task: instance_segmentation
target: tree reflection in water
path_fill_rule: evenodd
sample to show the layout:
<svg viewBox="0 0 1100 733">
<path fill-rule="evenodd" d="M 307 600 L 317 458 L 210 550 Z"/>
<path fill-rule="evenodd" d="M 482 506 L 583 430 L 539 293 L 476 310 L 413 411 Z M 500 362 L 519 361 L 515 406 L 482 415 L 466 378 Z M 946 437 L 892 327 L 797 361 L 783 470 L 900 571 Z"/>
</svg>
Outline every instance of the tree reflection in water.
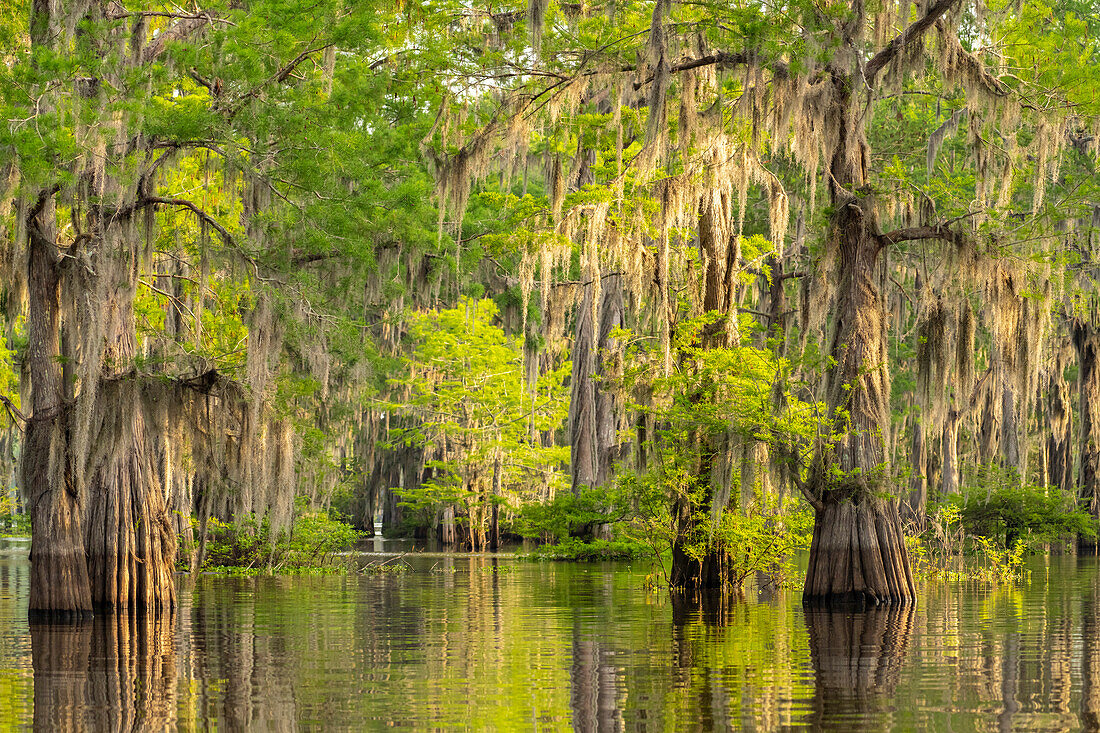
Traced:
<svg viewBox="0 0 1100 733">
<path fill-rule="evenodd" d="M 34 729 L 45 731 L 81 730 L 114 731 L 152 730 L 174 728 L 176 720 L 176 657 L 172 617 L 105 615 L 81 622 L 59 623 L 36 621 L 30 624 L 34 687 Z"/>
<path fill-rule="evenodd" d="M 856 611 L 810 608 L 804 611 L 815 678 L 815 692 L 812 712 L 807 722 L 815 729 L 849 727 L 854 720 L 869 720 L 871 715 L 887 727 L 895 694 L 907 656 L 915 621 L 915 610 L 913 604 L 899 605 L 894 604 Z"/>
</svg>

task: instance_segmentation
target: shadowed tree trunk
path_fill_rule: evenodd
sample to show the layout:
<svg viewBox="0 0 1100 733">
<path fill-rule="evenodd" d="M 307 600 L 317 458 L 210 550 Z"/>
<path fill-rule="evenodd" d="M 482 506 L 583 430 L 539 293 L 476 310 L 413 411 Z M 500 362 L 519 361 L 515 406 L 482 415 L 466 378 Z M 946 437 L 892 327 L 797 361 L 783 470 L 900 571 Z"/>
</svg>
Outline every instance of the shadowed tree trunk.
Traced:
<svg viewBox="0 0 1100 733">
<path fill-rule="evenodd" d="M 696 429 L 693 448 L 699 460 L 697 475 L 707 482 L 696 506 L 685 496 L 679 497 L 673 509 L 676 525 L 676 538 L 673 544 L 669 582 L 672 587 L 689 591 L 726 586 L 730 583 L 728 550 L 721 546 L 710 547 L 702 558 L 693 557 L 687 548 L 701 521 L 718 522 L 730 501 L 730 473 L 732 444 L 728 434 L 709 434 Z M 703 348 L 726 348 L 738 343 L 734 295 L 740 255 L 739 239 L 728 234 L 728 222 L 725 217 L 726 208 L 720 194 L 714 193 L 700 204 L 698 232 L 704 279 L 704 312 L 721 314 L 721 318 L 703 327 L 702 342 Z M 690 399 L 697 402 L 711 399 L 710 395 L 701 392 Z"/>
<path fill-rule="evenodd" d="M 907 520 L 914 522 L 919 530 L 923 530 L 925 519 L 928 491 L 928 453 L 925 438 L 923 420 L 918 416 L 912 422 L 912 428 L 913 432 L 910 459 L 909 495 L 906 504 Z"/>
<path fill-rule="evenodd" d="M 1080 433 L 1079 438 L 1079 497 L 1093 517 L 1100 517 L 1100 446 L 1100 364 L 1096 363 L 1100 348 L 1100 338 L 1090 324 L 1078 321 L 1073 324 L 1073 339 L 1078 358 L 1079 414 Z M 1084 548 L 1095 548 L 1095 543 L 1083 543 Z"/>
<path fill-rule="evenodd" d="M 854 91 L 860 76 L 830 64 L 831 102 L 824 115 L 825 128 L 837 131 L 828 166 L 830 199 L 833 209 L 829 238 L 834 260 L 835 318 L 829 352 L 834 362 L 827 376 L 827 404 L 833 419 L 832 432 L 840 437 L 824 442 L 813 460 L 809 490 L 818 503 L 803 600 L 808 604 L 843 602 L 869 603 L 906 602 L 914 597 L 913 581 L 896 500 L 881 497 L 894 492 L 886 445 L 890 396 L 885 311 L 878 285 L 882 276 L 881 250 L 898 237 L 879 235 L 872 197 L 864 193 L 868 152 Z M 861 5 L 843 31 L 854 38 L 863 22 Z M 866 74 L 858 57 L 851 61 L 858 73 L 873 80 L 872 64 L 883 60 L 881 52 L 868 63 Z"/>
<path fill-rule="evenodd" d="M 583 487 L 591 487 L 596 485 L 598 466 L 596 387 L 594 380 L 596 371 L 597 349 L 594 316 L 595 283 L 586 283 L 583 287 L 583 297 L 577 309 L 574 341 L 572 352 L 571 396 L 569 415 L 569 425 L 571 440 L 571 452 L 570 457 L 573 493 L 579 495 Z"/>
<path fill-rule="evenodd" d="M 60 306 L 58 255 L 55 243 L 54 206 L 52 198 L 42 198 L 30 213 L 27 223 L 29 253 L 28 264 L 27 369 L 30 379 L 30 407 L 22 465 L 22 482 L 27 491 L 32 530 L 31 562 L 32 568 L 29 608 L 31 613 L 50 612 L 79 615 L 91 612 L 91 593 L 85 561 L 81 504 L 67 454 L 70 412 L 62 392 L 59 336 Z M 62 460 L 50 460 L 59 454 Z"/>
<path fill-rule="evenodd" d="M 1059 359 L 1048 381 L 1047 420 L 1050 429 L 1046 443 L 1046 473 L 1049 484 L 1062 491 L 1072 492 L 1074 485 L 1073 473 L 1072 428 L 1072 412 L 1069 391 L 1062 374 L 1062 364 Z"/>
<path fill-rule="evenodd" d="M 624 318 L 625 314 L 622 277 L 616 273 L 603 276 L 601 283 L 602 295 L 599 320 L 597 367 L 599 382 L 596 386 L 595 399 L 597 460 L 596 465 L 596 485 L 605 485 L 611 478 L 615 462 L 622 457 L 621 431 L 625 429 L 625 408 L 622 398 L 614 388 L 613 381 L 622 377 L 622 346 L 612 334 L 625 326 Z"/>
<path fill-rule="evenodd" d="M 942 461 L 941 474 L 941 492 L 946 496 L 954 495 L 959 493 L 958 469 L 958 435 L 960 416 L 958 409 L 948 408 L 943 428 L 941 450 Z"/>
</svg>

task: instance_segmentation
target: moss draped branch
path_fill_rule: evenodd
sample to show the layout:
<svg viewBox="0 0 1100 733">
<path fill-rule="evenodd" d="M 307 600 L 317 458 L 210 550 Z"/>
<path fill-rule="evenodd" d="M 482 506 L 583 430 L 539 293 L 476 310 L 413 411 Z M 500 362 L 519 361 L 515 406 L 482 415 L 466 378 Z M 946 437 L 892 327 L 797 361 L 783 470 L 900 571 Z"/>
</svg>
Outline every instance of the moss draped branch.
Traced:
<svg viewBox="0 0 1100 733">
<path fill-rule="evenodd" d="M 958 0 L 938 0 L 928 10 L 924 16 L 909 26 L 899 35 L 890 41 L 885 47 L 869 60 L 864 69 L 864 74 L 868 87 L 873 87 L 875 78 L 879 72 L 898 55 L 900 51 L 910 44 L 916 41 L 958 2 Z"/>
</svg>

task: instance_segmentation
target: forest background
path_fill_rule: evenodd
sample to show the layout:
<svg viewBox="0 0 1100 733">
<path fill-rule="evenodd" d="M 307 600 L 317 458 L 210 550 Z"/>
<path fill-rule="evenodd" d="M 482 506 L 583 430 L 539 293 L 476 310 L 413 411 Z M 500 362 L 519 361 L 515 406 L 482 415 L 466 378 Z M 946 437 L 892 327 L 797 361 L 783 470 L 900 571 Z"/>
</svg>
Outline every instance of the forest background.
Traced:
<svg viewBox="0 0 1100 733">
<path fill-rule="evenodd" d="M 203 4 L 34 0 L 0 10 L 4 63 L 0 68 L 0 270 L 3 289 L 0 388 L 7 415 L 1 446 L 9 513 L 28 516 L 33 528 L 32 609 L 172 608 L 174 566 L 310 564 L 336 516 L 363 530 L 433 536 L 456 548 L 485 549 L 521 535 L 557 540 L 562 553 L 603 556 L 642 545 L 658 552 L 662 580 L 678 588 L 738 585 L 759 570 L 775 572 L 801 537 L 814 536 L 805 598 L 911 599 L 911 551 L 958 549 L 967 532 L 1008 551 L 1057 544 L 1093 549 L 1100 508 L 1100 386 L 1096 251 L 1100 245 L 1100 12 L 1092 2 L 633 2 L 527 4 L 219 1 Z"/>
</svg>

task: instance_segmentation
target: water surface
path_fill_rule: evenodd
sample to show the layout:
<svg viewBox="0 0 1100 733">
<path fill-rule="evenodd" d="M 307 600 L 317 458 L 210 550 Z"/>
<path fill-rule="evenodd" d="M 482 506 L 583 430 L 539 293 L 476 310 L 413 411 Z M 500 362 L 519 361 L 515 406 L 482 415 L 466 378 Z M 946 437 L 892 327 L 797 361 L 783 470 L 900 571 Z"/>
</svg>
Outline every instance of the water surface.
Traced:
<svg viewBox="0 0 1100 733">
<path fill-rule="evenodd" d="M 963 583 L 924 584 L 916 607 L 862 613 L 803 612 L 796 590 L 739 602 L 714 598 L 685 605 L 641 589 L 648 566 L 530 563 L 507 556 L 408 555 L 411 571 L 399 576 L 180 578 L 180 609 L 173 619 L 103 618 L 78 626 L 27 624 L 27 543 L 0 545 L 0 729 L 77 730 L 373 730 L 387 728 L 418 730 L 776 730 L 792 728 L 847 730 L 1097 730 L 1100 726 L 1100 580 L 1096 560 L 1064 557 L 1036 562 L 1029 585 L 998 589 Z"/>
</svg>

